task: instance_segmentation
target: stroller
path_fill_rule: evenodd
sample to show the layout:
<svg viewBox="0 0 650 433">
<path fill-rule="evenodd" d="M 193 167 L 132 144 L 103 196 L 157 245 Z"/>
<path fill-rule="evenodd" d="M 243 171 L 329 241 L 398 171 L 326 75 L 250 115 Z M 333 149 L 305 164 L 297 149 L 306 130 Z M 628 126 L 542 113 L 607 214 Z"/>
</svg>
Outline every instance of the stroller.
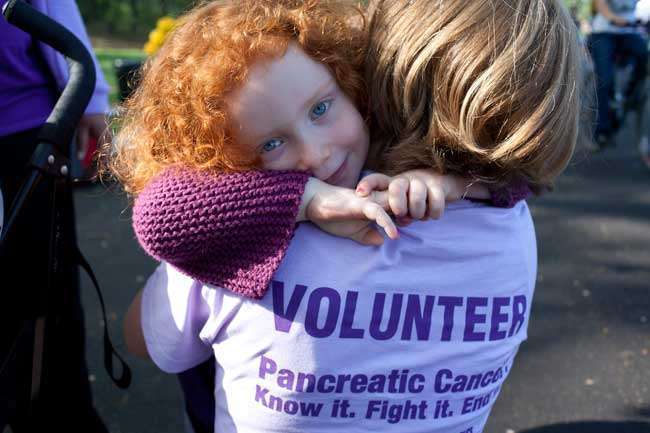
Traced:
<svg viewBox="0 0 650 433">
<path fill-rule="evenodd" d="M 95 86 L 95 70 L 91 56 L 82 43 L 71 33 L 56 22 L 19 0 L 10 0 L 2 10 L 7 21 L 62 53 L 70 66 L 70 78 L 39 134 L 39 143 L 31 158 L 29 172 L 7 212 L 6 222 L 0 240 L 0 272 L 5 282 L 2 314 L 9 326 L 3 329 L 0 352 L 0 421 L 3 427 L 11 416 L 20 418 L 20 431 L 51 430 L 52 403 L 76 393 L 67 387 L 88 386 L 83 358 L 66 357 L 63 341 L 69 341 L 71 333 L 83 347 L 84 329 L 79 294 L 70 281 L 77 276 L 76 270 L 79 265 L 88 273 L 97 290 L 106 324 L 104 303 L 92 270 L 79 251 L 74 234 L 65 220 L 72 211 L 71 164 L 68 145 L 89 101 Z M 37 245 L 38 253 L 46 258 L 43 270 L 41 261 L 36 261 L 32 272 L 22 272 L 16 282 L 16 270 L 6 264 L 15 262 L 18 243 L 22 241 L 16 233 L 27 230 L 36 230 L 44 241 Z M 131 371 L 114 349 L 105 326 L 104 331 L 104 364 L 113 381 L 121 388 L 127 388 L 131 379 Z M 50 211 L 44 215 L 37 215 L 38 227 L 26 227 L 24 221 L 32 210 L 29 204 L 37 200 L 45 201 Z M 120 375 L 116 374 L 113 364 L 114 355 L 122 366 Z M 69 414 L 75 413 L 75 401 L 71 401 Z M 70 371 L 77 375 L 67 383 Z M 15 281 L 16 287 L 9 287 L 8 281 Z"/>
</svg>

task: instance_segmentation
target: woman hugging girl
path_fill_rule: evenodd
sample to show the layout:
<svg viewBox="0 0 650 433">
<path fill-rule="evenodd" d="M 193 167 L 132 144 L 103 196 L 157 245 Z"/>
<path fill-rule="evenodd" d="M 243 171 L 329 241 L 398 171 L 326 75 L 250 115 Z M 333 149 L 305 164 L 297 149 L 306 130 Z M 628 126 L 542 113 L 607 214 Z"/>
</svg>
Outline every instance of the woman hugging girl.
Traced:
<svg viewBox="0 0 650 433">
<path fill-rule="evenodd" d="M 381 404 L 422 407 L 422 416 L 402 418 L 405 431 L 481 431 L 520 344 L 525 338 L 536 273 L 535 233 L 523 197 L 547 189 L 569 161 L 577 139 L 580 110 L 580 52 L 571 18 L 558 0 L 372 1 L 365 18 L 346 3 L 331 1 L 249 0 L 235 3 L 211 2 L 191 10 L 145 70 L 142 84 L 128 104 L 112 167 L 128 192 L 135 194 L 134 227 L 143 247 L 163 262 L 133 302 L 125 322 L 127 342 L 133 352 L 148 355 L 164 370 L 178 373 L 215 358 L 215 431 L 329 431 L 345 425 L 346 432 L 389 429 Z M 328 387 L 300 389 L 279 382 L 275 368 L 320 376 L 389 377 L 394 369 L 421 376 L 426 386 L 401 393 L 346 386 L 332 395 Z M 291 402 L 322 408 L 316 416 L 295 416 Z M 480 390 L 462 385 L 463 379 L 491 373 Z M 334 237 L 308 224 L 294 224 L 307 218 L 328 232 L 358 241 Z M 374 222 L 394 240 L 383 243 Z M 443 219 L 410 223 L 440 217 L 446 201 L 450 203 Z M 348 417 L 341 415 L 340 402 L 346 401 Z M 364 165 L 376 171 L 361 179 Z M 403 226 L 398 231 L 391 215 Z"/>
</svg>

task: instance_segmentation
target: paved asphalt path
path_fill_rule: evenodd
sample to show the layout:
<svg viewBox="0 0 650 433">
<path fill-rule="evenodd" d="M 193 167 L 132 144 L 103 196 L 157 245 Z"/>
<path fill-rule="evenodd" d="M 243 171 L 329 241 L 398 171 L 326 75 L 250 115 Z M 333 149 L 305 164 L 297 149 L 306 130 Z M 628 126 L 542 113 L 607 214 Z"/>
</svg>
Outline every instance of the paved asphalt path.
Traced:
<svg viewBox="0 0 650 433">
<path fill-rule="evenodd" d="M 524 343 L 493 411 L 485 433 L 650 433 L 650 174 L 639 162 L 634 148 L 623 135 L 619 145 L 594 156 L 578 150 L 570 167 L 560 179 L 554 193 L 529 201 L 536 225 L 539 254 L 539 271 L 528 341 Z M 80 247 L 95 270 L 107 304 L 111 336 L 124 354 L 120 323 L 129 301 L 156 265 L 137 246 L 130 227 L 130 210 L 124 198 L 99 186 L 77 188 L 76 199 Z M 156 433 L 179 432 L 183 429 L 181 401 L 175 377 L 164 374 L 147 362 L 126 355 L 134 373 L 132 387 L 125 392 L 112 385 L 102 365 L 102 327 L 97 298 L 88 279 L 83 278 L 88 344 L 88 361 L 97 408 L 112 432 Z"/>
</svg>

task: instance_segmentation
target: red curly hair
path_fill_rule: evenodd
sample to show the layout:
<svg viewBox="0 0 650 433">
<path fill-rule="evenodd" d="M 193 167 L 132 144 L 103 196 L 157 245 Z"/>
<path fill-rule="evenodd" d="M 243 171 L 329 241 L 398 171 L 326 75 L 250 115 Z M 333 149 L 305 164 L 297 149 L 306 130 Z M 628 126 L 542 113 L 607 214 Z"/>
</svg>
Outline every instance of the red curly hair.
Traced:
<svg viewBox="0 0 650 433">
<path fill-rule="evenodd" d="M 245 81 L 249 69 L 255 61 L 282 56 L 289 43 L 294 41 L 310 58 L 327 65 L 341 88 L 357 105 L 361 112 L 365 113 L 366 95 L 363 72 L 365 29 L 354 20 L 363 22 L 363 12 L 348 1 L 324 0 L 241 0 L 237 1 L 214 1 L 200 5 L 184 15 L 159 52 L 145 63 L 140 84 L 132 97 L 125 102 L 120 120 L 121 128 L 116 137 L 115 145 L 107 155 L 107 168 L 122 184 L 128 193 L 136 196 L 153 177 L 165 168 L 176 165 L 218 172 L 243 170 L 258 167 L 258 159 L 237 146 L 229 129 L 230 122 L 225 102 L 226 95 Z"/>
</svg>

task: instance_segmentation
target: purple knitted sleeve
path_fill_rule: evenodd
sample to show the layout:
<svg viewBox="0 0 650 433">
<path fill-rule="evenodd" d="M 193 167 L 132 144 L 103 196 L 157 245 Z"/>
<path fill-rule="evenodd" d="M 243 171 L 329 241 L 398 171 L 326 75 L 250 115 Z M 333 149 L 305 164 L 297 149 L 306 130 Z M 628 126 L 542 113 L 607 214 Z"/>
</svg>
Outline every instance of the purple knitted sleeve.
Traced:
<svg viewBox="0 0 650 433">
<path fill-rule="evenodd" d="M 295 222 L 304 188 L 308 180 L 308 173 L 295 171 L 254 171 L 216 175 L 174 168 L 155 178 L 136 199 L 133 211 L 133 226 L 138 240 L 147 253 L 159 260 L 165 260 L 186 274 L 198 280 L 223 287 L 241 295 L 253 298 L 262 298 L 286 251 L 295 229 Z M 490 190 L 494 206 L 508 208 L 533 194 L 525 180 L 503 188 Z"/>
<path fill-rule="evenodd" d="M 503 208 L 513 208 L 519 201 L 524 200 L 532 196 L 533 192 L 527 182 L 523 179 L 519 179 L 514 181 L 506 187 L 497 188 L 493 189 L 489 189 L 491 196 L 491 201 L 493 206 Z"/>
<path fill-rule="evenodd" d="M 159 260 L 167 261 L 189 276 L 203 282 L 220 286 L 247 297 L 262 298 L 273 274 L 278 267 L 293 235 L 295 222 L 304 188 L 308 180 L 308 173 L 295 171 L 250 171 L 216 176 L 200 172 L 172 168 L 156 177 L 135 200 L 133 211 L 133 226 L 138 240 L 147 253 Z"/>
</svg>

